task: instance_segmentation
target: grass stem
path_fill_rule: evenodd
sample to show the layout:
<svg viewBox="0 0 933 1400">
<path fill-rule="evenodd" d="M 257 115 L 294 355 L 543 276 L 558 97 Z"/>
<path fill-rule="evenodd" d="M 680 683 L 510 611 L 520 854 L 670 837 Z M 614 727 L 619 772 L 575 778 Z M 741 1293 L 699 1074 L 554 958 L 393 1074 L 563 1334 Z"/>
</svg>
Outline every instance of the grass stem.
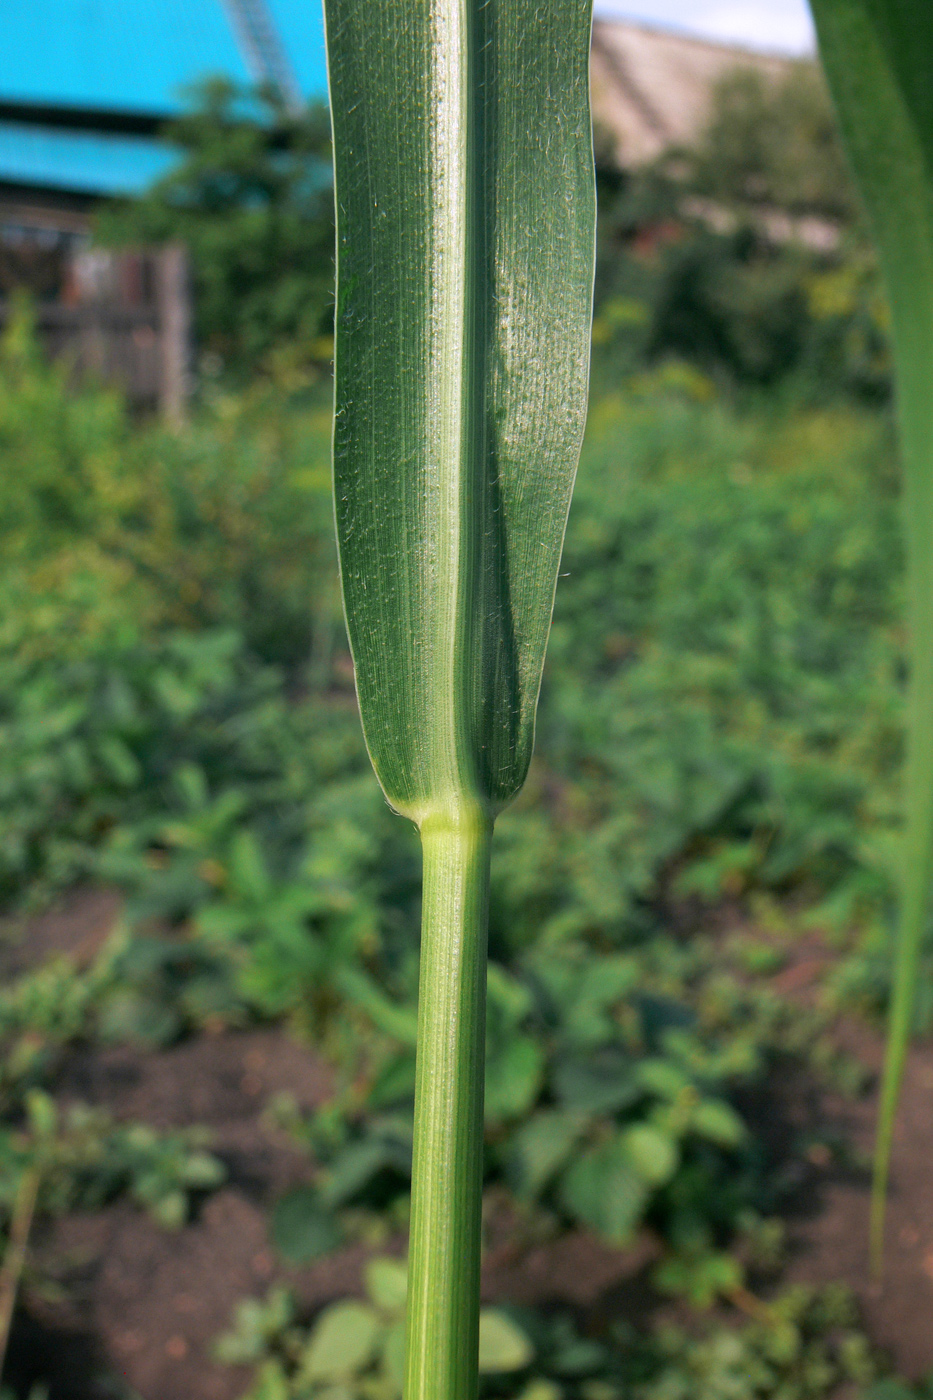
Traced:
<svg viewBox="0 0 933 1400">
<path fill-rule="evenodd" d="M 406 1400 L 473 1400 L 477 1392 L 478 1318 L 482 1172 L 486 970 L 491 819 L 477 812 L 455 821 L 427 818 L 421 828 L 424 862 L 422 931 L 407 1329 Z"/>
<path fill-rule="evenodd" d="M 14 1202 L 7 1246 L 0 1269 L 0 1377 L 5 1362 L 14 1310 L 27 1255 L 28 1243 L 34 1216 L 40 1181 L 39 1170 L 34 1167 L 26 1167 L 21 1175 Z"/>
</svg>

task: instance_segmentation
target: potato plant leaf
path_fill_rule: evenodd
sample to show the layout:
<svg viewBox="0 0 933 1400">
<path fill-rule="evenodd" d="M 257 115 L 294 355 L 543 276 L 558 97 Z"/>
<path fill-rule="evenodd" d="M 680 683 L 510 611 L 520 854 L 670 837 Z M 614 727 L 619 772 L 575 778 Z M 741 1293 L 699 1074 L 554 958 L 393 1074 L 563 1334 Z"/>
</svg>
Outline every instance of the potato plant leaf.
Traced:
<svg viewBox="0 0 933 1400">
<path fill-rule="evenodd" d="M 929 914 L 933 863 L 933 81 L 933 7 L 928 0 L 812 0 L 820 49 L 855 174 L 872 222 L 891 304 L 899 424 L 903 462 L 911 677 L 908 702 L 905 825 L 901 903 L 887 1059 L 882 1087 L 872 1219 L 873 1253 L 880 1266 L 884 1207 L 895 1116 L 913 1013 L 922 942 Z"/>
</svg>

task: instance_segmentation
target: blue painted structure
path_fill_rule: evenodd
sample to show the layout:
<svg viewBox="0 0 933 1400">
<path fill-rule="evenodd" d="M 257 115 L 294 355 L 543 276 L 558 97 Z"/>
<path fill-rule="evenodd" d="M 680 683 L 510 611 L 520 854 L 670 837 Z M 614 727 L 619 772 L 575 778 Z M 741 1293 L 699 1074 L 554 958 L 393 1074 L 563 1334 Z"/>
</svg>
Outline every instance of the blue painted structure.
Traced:
<svg viewBox="0 0 933 1400">
<path fill-rule="evenodd" d="M 119 196 L 139 193 L 171 167 L 174 158 L 171 149 L 157 139 L 50 129 L 37 124 L 15 121 L 0 121 L 0 182 L 7 185 L 93 196 Z"/>
<path fill-rule="evenodd" d="M 96 196 L 139 192 L 171 164 L 172 152 L 149 131 L 132 129 L 134 118 L 147 118 L 151 127 L 183 109 L 185 88 L 207 76 L 224 75 L 244 84 L 251 80 L 222 0 L 2 0 L 0 18 L 0 185 Z M 321 0 L 267 0 L 302 90 L 309 99 L 326 99 L 326 73 Z M 96 131 L 92 113 L 102 116 Z"/>
</svg>

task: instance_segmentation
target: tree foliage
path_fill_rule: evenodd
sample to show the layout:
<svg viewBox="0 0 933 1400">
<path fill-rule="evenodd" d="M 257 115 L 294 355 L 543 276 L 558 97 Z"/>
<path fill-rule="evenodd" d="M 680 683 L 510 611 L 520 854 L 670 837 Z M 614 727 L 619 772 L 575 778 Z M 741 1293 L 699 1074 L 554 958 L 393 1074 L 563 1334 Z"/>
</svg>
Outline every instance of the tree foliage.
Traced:
<svg viewBox="0 0 933 1400">
<path fill-rule="evenodd" d="M 890 378 L 886 309 L 874 259 L 842 153 L 835 118 L 819 73 L 812 64 L 802 62 L 777 81 L 745 67 L 725 75 L 714 92 L 708 121 L 692 147 L 671 148 L 650 166 L 624 172 L 601 168 L 599 242 L 597 263 L 596 382 L 672 358 L 690 363 L 729 389 L 790 387 L 808 400 L 852 395 L 875 402 L 888 398 Z"/>
<path fill-rule="evenodd" d="M 851 222 L 857 210 L 857 202 L 839 138 L 837 123 L 820 71 L 811 63 L 798 63 L 777 81 L 770 81 L 754 68 L 738 68 L 725 75 L 715 87 L 709 120 L 697 144 L 687 157 L 687 180 L 697 191 L 728 203 L 764 203 L 795 213 L 813 213 L 844 222 Z"/>
<path fill-rule="evenodd" d="M 140 199 L 109 205 L 98 216 L 95 233 L 101 241 L 119 245 L 180 240 L 187 244 L 192 262 L 195 298 L 195 329 L 199 347 L 233 369 L 254 365 L 288 343 L 299 358 L 310 358 L 326 349 L 319 341 L 329 334 L 332 319 L 334 230 L 329 121 L 324 105 L 310 106 L 297 115 L 288 111 L 275 91 L 241 89 L 223 79 L 213 79 L 192 89 L 193 107 L 165 128 L 165 136 L 178 151 L 181 160 Z"/>
</svg>

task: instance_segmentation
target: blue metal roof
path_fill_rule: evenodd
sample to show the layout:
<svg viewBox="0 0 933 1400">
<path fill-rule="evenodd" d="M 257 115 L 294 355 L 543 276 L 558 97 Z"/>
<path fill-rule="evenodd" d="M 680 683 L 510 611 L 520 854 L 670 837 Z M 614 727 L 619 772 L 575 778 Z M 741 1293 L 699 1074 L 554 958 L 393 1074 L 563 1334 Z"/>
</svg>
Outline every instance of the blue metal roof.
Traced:
<svg viewBox="0 0 933 1400">
<path fill-rule="evenodd" d="M 146 138 L 64 131 L 0 120 L 0 179 L 8 183 L 99 195 L 130 195 L 139 193 L 170 168 L 176 158 L 168 146 Z"/>
<path fill-rule="evenodd" d="M 29 102 L 121 111 L 174 112 L 182 105 L 178 90 L 208 75 L 225 74 L 242 83 L 250 79 L 222 0 L 4 0 L 0 7 L 0 100 Z M 267 0 L 304 94 L 322 99 L 327 93 L 321 0 Z"/>
<path fill-rule="evenodd" d="M 184 90 L 207 76 L 225 75 L 240 83 L 252 82 L 222 0 L 2 0 L 0 7 L 0 102 L 117 113 L 173 114 L 184 108 Z M 106 194 L 137 192 L 171 165 L 171 151 L 151 138 L 74 132 L 7 120 L 0 122 L 0 181 Z M 326 70 L 321 0 L 267 0 L 302 90 L 308 98 L 326 99 Z"/>
</svg>

